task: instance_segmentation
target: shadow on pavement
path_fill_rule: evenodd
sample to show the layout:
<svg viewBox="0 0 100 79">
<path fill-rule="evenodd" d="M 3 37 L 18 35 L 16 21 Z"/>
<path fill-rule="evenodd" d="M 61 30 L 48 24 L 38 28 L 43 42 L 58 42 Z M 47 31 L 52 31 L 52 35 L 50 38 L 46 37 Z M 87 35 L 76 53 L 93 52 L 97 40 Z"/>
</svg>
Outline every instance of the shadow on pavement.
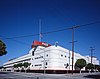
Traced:
<svg viewBox="0 0 100 79">
<path fill-rule="evenodd" d="M 91 75 L 83 76 L 87 78 L 99 79 L 100 79 L 100 74 L 96 74 L 98 75 Z"/>
<path fill-rule="evenodd" d="M 4 72 L 0 72 L 0 74 L 9 74 L 5 72 Z"/>
<path fill-rule="evenodd" d="M 0 72 L 0 74 L 9 74 L 13 72 L 11 72 Z"/>
</svg>

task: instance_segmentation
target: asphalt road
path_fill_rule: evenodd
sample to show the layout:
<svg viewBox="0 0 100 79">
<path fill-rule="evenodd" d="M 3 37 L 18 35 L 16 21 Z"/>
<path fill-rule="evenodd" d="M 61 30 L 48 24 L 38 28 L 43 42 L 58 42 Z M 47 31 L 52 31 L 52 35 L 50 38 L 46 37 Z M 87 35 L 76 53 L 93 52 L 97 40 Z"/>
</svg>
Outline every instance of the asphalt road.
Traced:
<svg viewBox="0 0 100 79">
<path fill-rule="evenodd" d="M 49 74 L 35 73 L 27 73 L 13 72 L 0 72 L 0 79 L 100 79 L 100 73 L 99 72 L 97 73 L 88 73 L 76 74 L 72 74 L 74 75 L 70 74 Z"/>
</svg>

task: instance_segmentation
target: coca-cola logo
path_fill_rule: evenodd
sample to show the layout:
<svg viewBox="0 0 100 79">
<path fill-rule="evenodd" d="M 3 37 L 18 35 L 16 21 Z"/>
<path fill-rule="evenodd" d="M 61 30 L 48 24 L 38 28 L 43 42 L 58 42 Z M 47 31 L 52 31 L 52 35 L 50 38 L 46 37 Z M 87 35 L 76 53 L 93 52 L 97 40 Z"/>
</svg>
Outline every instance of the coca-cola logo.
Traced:
<svg viewBox="0 0 100 79">
<path fill-rule="evenodd" d="M 43 44 L 41 45 L 48 46 L 48 44 L 46 43 L 41 43 Z"/>
</svg>

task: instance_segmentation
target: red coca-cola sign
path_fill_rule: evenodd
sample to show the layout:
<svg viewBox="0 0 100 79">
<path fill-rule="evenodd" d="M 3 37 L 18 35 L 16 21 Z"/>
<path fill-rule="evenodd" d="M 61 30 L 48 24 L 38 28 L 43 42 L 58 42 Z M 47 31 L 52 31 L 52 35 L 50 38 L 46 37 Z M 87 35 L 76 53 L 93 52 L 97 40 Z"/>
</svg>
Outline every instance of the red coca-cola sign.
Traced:
<svg viewBox="0 0 100 79">
<path fill-rule="evenodd" d="M 51 46 L 51 45 L 44 42 L 34 41 L 33 40 L 32 48 L 35 46 L 40 46 L 47 47 Z"/>
</svg>

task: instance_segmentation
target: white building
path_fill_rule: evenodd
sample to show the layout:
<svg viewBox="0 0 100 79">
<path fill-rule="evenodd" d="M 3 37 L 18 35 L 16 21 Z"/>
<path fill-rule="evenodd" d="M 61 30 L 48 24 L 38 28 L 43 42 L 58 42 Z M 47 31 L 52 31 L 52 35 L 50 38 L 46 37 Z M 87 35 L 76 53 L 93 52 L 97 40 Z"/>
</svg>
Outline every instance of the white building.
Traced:
<svg viewBox="0 0 100 79">
<path fill-rule="evenodd" d="M 27 62 L 31 63 L 31 65 L 27 68 L 34 71 L 44 71 L 42 70 L 51 71 L 61 71 L 72 70 L 72 53 L 71 51 L 60 46 L 55 46 L 57 45 L 52 46 L 49 44 L 47 44 L 43 42 L 34 41 L 33 46 L 32 44 L 32 49 L 30 50 L 28 54 L 12 60 L 8 61 L 2 65 L 7 69 L 5 70 L 9 70 L 13 71 L 14 69 L 13 65 L 15 64 Z M 88 60 L 90 60 L 87 56 L 83 56 L 77 53 L 74 53 L 74 65 L 76 61 L 76 60 L 81 58 L 85 59 L 87 63 L 91 62 Z M 99 62 L 96 58 L 92 60 L 94 61 L 92 62 L 96 62 L 92 64 L 99 64 Z M 21 71 L 21 68 L 20 69 Z"/>
<path fill-rule="evenodd" d="M 92 56 L 92 64 L 99 65 L 99 63 L 98 59 L 94 56 Z M 87 63 L 91 63 L 91 57 L 89 56 L 85 56 L 87 61 Z"/>
</svg>

